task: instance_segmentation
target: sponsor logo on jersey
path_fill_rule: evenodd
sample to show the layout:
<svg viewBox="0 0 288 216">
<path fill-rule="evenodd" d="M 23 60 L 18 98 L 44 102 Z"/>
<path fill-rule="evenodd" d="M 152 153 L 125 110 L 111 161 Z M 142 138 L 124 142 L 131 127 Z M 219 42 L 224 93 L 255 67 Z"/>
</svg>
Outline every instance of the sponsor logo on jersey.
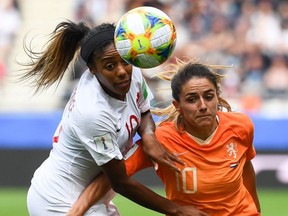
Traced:
<svg viewBox="0 0 288 216">
<path fill-rule="evenodd" d="M 97 151 L 100 152 L 113 152 L 115 149 L 110 133 L 108 133 L 106 134 L 101 136 L 93 137 L 94 141 L 94 142 L 96 145 Z"/>
</svg>

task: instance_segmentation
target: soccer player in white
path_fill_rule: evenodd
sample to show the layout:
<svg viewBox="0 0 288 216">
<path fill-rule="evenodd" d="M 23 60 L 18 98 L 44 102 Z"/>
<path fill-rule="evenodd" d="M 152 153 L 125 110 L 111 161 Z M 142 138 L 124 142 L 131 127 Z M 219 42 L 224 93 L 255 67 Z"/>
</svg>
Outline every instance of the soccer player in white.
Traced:
<svg viewBox="0 0 288 216">
<path fill-rule="evenodd" d="M 133 137 L 137 131 L 143 140 L 143 147 L 150 158 L 158 163 L 165 164 L 177 170 L 176 162 L 182 163 L 178 158 L 164 149 L 157 141 L 154 133 L 155 125 L 151 116 L 149 103 L 151 98 L 151 94 L 139 69 L 133 67 L 122 60 L 114 46 L 113 39 L 115 27 L 113 24 L 103 24 L 91 29 L 83 23 L 76 24 L 68 21 L 59 24 L 56 28 L 46 50 L 32 62 L 23 79 L 28 79 L 38 75 L 36 79 L 37 89 L 48 87 L 56 81 L 60 81 L 78 49 L 80 48 L 80 56 L 86 63 L 89 69 L 84 72 L 69 101 L 66 106 L 60 123 L 53 138 L 53 147 L 49 156 L 35 172 L 27 196 L 28 211 L 31 216 L 58 216 L 66 214 L 84 189 L 102 172 L 107 176 L 114 190 L 122 195 L 143 206 L 165 214 L 181 216 L 193 215 L 194 208 L 180 206 L 160 196 L 126 175 L 125 165 L 123 157 L 132 146 Z M 110 201 L 114 191 L 109 191 L 105 198 L 96 203 L 85 215 L 103 216 L 119 214 L 115 206 Z M 27 48 L 32 57 L 35 53 Z"/>
</svg>

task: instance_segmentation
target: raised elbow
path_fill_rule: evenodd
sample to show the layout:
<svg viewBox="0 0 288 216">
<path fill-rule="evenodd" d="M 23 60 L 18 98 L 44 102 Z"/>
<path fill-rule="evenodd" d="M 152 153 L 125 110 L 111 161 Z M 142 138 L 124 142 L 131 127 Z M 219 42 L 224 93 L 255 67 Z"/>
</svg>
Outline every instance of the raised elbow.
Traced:
<svg viewBox="0 0 288 216">
<path fill-rule="evenodd" d="M 126 187 L 124 183 L 120 182 L 116 181 L 118 182 L 113 182 L 111 186 L 112 186 L 112 188 L 115 192 L 119 194 L 123 194 L 125 190 Z"/>
</svg>

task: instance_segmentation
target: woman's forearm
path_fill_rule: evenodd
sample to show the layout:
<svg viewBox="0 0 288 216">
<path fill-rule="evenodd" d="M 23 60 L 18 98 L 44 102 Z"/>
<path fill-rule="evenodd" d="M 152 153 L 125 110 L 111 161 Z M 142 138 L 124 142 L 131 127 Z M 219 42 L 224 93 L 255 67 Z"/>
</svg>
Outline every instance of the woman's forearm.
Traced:
<svg viewBox="0 0 288 216">
<path fill-rule="evenodd" d="M 166 149 L 163 145 L 159 143 L 155 134 L 155 126 L 156 128 L 154 121 L 150 112 L 145 112 L 147 113 L 142 114 L 142 118 L 140 126 L 138 130 L 138 132 L 141 137 L 142 141 L 143 149 L 145 153 L 153 162 L 155 167 L 159 164 L 170 167 L 172 169 L 180 173 L 180 169 L 178 168 L 176 163 L 181 164 L 183 167 L 184 163 L 180 159 Z"/>
<path fill-rule="evenodd" d="M 80 216 L 84 215 L 87 210 L 104 196 L 111 188 L 110 184 L 106 176 L 102 173 L 94 180 L 94 181 L 89 184 L 87 188 L 83 191 L 68 213 L 67 216 Z"/>
<path fill-rule="evenodd" d="M 247 161 L 245 165 L 244 164 L 243 177 L 243 181 L 245 186 L 249 192 L 252 197 L 257 208 L 258 212 L 261 212 L 260 203 L 258 197 L 256 186 L 256 177 L 254 169 L 251 161 Z"/>
</svg>

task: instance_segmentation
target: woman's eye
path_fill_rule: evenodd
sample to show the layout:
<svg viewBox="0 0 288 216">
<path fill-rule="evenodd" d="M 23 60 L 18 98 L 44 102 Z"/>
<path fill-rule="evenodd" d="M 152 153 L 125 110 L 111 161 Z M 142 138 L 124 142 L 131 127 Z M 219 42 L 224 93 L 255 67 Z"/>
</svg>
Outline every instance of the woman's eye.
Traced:
<svg viewBox="0 0 288 216">
<path fill-rule="evenodd" d="M 212 95 L 207 95 L 206 98 L 206 100 L 210 100 L 209 101 L 213 99 L 214 96 Z"/>
<path fill-rule="evenodd" d="M 196 98 L 189 98 L 186 100 L 190 103 L 194 103 L 196 100 Z"/>
<path fill-rule="evenodd" d="M 113 70 L 114 66 L 113 64 L 108 64 L 104 67 L 108 70 Z"/>
</svg>

